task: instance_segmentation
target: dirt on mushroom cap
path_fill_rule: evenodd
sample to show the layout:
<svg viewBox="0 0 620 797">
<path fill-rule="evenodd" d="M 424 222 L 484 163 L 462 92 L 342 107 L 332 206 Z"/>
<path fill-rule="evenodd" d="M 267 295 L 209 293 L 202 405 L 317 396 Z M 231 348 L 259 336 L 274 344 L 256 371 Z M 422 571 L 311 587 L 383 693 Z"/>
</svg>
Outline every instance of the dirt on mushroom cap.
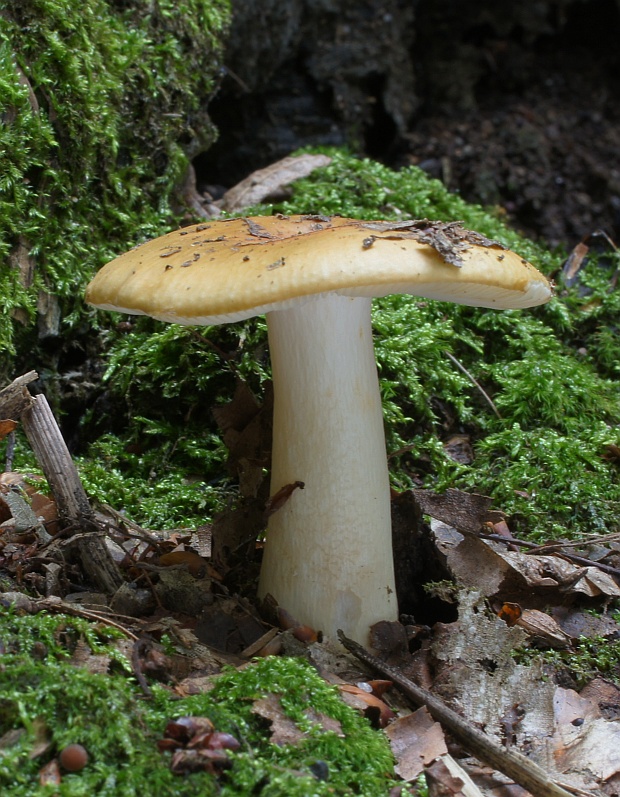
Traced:
<svg viewBox="0 0 620 797">
<path fill-rule="evenodd" d="M 105 265 L 87 288 L 86 301 L 103 309 L 149 315 L 161 320 L 184 324 L 210 324 L 236 321 L 276 309 L 283 309 L 304 298 L 332 293 L 371 297 L 402 293 L 472 305 L 499 308 L 521 308 L 543 303 L 551 297 L 551 286 L 544 276 L 518 255 L 454 223 L 419 221 L 399 222 L 365 221 L 336 217 L 306 215 L 239 218 L 202 223 L 178 230 L 138 246 Z"/>
</svg>

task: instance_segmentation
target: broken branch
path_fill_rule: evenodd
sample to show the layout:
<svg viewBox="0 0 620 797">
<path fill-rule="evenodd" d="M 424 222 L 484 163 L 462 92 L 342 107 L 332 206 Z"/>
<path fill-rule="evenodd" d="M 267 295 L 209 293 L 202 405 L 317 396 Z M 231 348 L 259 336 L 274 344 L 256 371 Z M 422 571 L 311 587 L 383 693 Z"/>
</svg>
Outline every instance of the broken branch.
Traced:
<svg viewBox="0 0 620 797">
<path fill-rule="evenodd" d="M 445 726 L 459 742 L 478 758 L 509 777 L 537 797 L 571 797 L 570 792 L 558 785 L 541 767 L 517 751 L 502 748 L 490 738 L 469 723 L 430 692 L 422 688 L 406 677 L 398 670 L 388 665 L 368 652 L 364 647 L 346 637 L 342 631 L 338 629 L 338 637 L 345 648 L 360 660 L 389 679 L 417 706 L 426 706 L 433 718 Z"/>
</svg>

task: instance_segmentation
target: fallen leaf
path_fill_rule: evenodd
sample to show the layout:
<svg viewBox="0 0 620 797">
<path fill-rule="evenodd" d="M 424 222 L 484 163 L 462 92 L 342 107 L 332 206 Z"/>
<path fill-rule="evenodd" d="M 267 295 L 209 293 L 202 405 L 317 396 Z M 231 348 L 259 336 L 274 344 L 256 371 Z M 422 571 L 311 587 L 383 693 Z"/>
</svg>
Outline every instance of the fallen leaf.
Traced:
<svg viewBox="0 0 620 797">
<path fill-rule="evenodd" d="M 60 768 L 57 759 L 53 759 L 39 770 L 39 782 L 41 786 L 59 786 L 61 783 L 61 777 Z"/>
<path fill-rule="evenodd" d="M 413 489 L 412 492 L 416 501 L 424 513 L 459 530 L 474 533 L 478 533 L 486 522 L 498 522 L 504 519 L 503 513 L 490 509 L 493 499 L 486 496 L 466 492 L 449 487 L 444 493 L 440 494 L 431 490 L 421 489 Z"/>
<path fill-rule="evenodd" d="M 377 727 L 382 728 L 386 728 L 396 715 L 388 705 L 378 697 L 357 686 L 345 683 L 337 685 L 344 700 L 351 706 L 359 710 Z"/>
<path fill-rule="evenodd" d="M 395 772 L 404 780 L 409 781 L 418 777 L 431 762 L 447 752 L 446 742 L 440 724 L 434 721 L 426 708 L 422 707 L 411 714 L 394 720 L 385 730 L 387 736 L 396 761 Z"/>
<path fill-rule="evenodd" d="M 297 481 L 285 485 L 269 498 L 266 504 L 266 516 L 269 517 L 283 507 L 296 489 L 304 489 L 305 483 L 301 481 Z"/>
<path fill-rule="evenodd" d="M 305 731 L 301 730 L 295 722 L 286 715 L 282 708 L 280 696 L 274 694 L 270 694 L 265 697 L 254 701 L 252 712 L 268 720 L 271 724 L 270 742 L 279 746 L 300 744 L 306 737 Z M 332 732 L 341 737 L 344 736 L 340 722 L 309 707 L 304 713 L 307 719 L 320 730 L 324 732 Z"/>
<path fill-rule="evenodd" d="M 202 578 L 208 574 L 209 564 L 199 555 L 191 551 L 174 551 L 161 555 L 158 560 L 159 565 L 166 567 L 184 565 L 193 577 L 198 578 Z"/>
<path fill-rule="evenodd" d="M 569 635 L 565 633 L 557 622 L 547 614 L 538 610 L 524 610 L 516 621 L 517 625 L 525 630 L 532 639 L 539 647 L 542 646 L 559 649 L 570 647 L 571 643 L 571 639 Z"/>
<path fill-rule="evenodd" d="M 460 775 L 454 775 L 443 760 L 437 760 L 426 771 L 425 775 L 427 780 L 429 791 L 429 797 L 465 797 L 464 785 L 465 785 L 464 779 Z"/>
<path fill-rule="evenodd" d="M 0 420 L 0 439 L 2 439 L 12 432 L 17 428 L 17 422 L 13 420 L 8 419 L 4 420 Z"/>
</svg>

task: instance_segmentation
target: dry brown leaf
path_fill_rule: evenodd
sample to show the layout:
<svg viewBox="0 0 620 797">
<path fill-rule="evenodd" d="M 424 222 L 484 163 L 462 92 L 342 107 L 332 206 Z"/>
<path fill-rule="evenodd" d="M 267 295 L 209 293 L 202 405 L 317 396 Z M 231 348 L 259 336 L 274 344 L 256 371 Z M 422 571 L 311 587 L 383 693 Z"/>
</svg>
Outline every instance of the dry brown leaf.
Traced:
<svg viewBox="0 0 620 797">
<path fill-rule="evenodd" d="M 590 637 L 596 636 L 609 637 L 620 637 L 620 625 L 609 615 L 594 615 L 573 607 L 559 606 L 553 608 L 552 615 L 564 632 L 571 638 L 576 640 L 583 636 Z"/>
<path fill-rule="evenodd" d="M 538 610 L 523 610 L 521 616 L 515 623 L 522 628 L 540 645 L 558 649 L 570 647 L 571 641 L 571 637 L 565 633 L 556 621 L 546 613 Z"/>
<path fill-rule="evenodd" d="M 271 732 L 270 741 L 279 746 L 299 744 L 305 737 L 305 732 L 300 729 L 295 722 L 286 715 L 282 709 L 280 697 L 274 694 L 270 694 L 265 697 L 255 701 L 253 705 L 252 711 L 271 722 Z M 344 736 L 340 722 L 319 712 L 315 712 L 313 708 L 308 708 L 304 713 L 307 719 L 324 732 L 332 732 L 340 736 Z"/>
<path fill-rule="evenodd" d="M 438 550 L 445 556 L 447 566 L 459 583 L 476 589 L 486 596 L 501 596 L 506 600 L 512 600 L 534 609 L 537 603 L 542 605 L 555 601 L 561 603 L 565 601 L 567 595 L 576 594 L 592 597 L 620 597 L 620 589 L 611 576 L 593 567 L 584 567 L 567 561 L 560 556 L 527 554 L 516 551 L 507 550 L 504 544 L 493 541 L 485 541 L 471 534 L 463 536 L 455 528 L 434 520 L 431 525 Z"/>
<path fill-rule="evenodd" d="M 2 439 L 16 429 L 18 425 L 16 421 L 8 419 L 0 420 L 0 439 Z"/>
<path fill-rule="evenodd" d="M 70 660 L 70 664 L 81 667 L 92 673 L 104 674 L 108 672 L 111 658 L 108 654 L 94 654 L 86 641 L 81 637 L 77 643 Z"/>
<path fill-rule="evenodd" d="M 378 697 L 355 685 L 354 684 L 337 684 L 343 700 L 349 705 L 364 714 L 374 726 L 381 728 L 386 728 L 396 715 L 388 705 Z"/>
<path fill-rule="evenodd" d="M 387 727 L 385 732 L 396 760 L 395 772 L 403 779 L 409 781 L 417 777 L 434 760 L 447 752 L 445 740 L 440 724 L 434 721 L 426 708 L 422 707 L 413 713 L 395 720 Z"/>
<path fill-rule="evenodd" d="M 437 760 L 425 772 L 429 790 L 429 797 L 465 797 L 464 788 L 464 779 L 458 775 L 454 775 L 443 760 Z"/>
<path fill-rule="evenodd" d="M 203 578 L 206 574 L 210 576 L 209 565 L 201 556 L 191 551 L 174 551 L 161 555 L 158 560 L 159 565 L 166 567 L 184 565 L 190 574 L 196 578 Z"/>
<path fill-rule="evenodd" d="M 473 533 L 477 533 L 486 522 L 497 522 L 505 518 L 502 512 L 490 509 L 493 499 L 489 497 L 477 494 L 469 493 L 453 488 L 448 488 L 445 493 L 439 494 L 427 489 L 414 489 L 412 492 L 416 501 L 424 513 L 459 530 Z"/>
<path fill-rule="evenodd" d="M 41 786 L 50 786 L 48 785 L 59 786 L 61 783 L 61 777 L 60 768 L 57 759 L 53 759 L 39 770 L 39 782 Z"/>
</svg>

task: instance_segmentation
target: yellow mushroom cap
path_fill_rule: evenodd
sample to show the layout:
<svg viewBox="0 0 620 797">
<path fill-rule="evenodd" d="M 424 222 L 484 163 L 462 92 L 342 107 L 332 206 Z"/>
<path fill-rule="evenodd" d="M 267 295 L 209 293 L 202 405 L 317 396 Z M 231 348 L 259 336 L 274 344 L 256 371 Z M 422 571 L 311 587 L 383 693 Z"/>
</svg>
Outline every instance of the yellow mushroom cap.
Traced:
<svg viewBox="0 0 620 797">
<path fill-rule="evenodd" d="M 454 223 L 419 221 L 399 222 L 365 221 L 336 217 L 310 216 L 271 216 L 210 221 L 180 229 L 136 247 L 102 267 L 86 290 L 86 301 L 99 308 L 149 316 L 168 322 L 204 325 L 236 321 L 278 309 L 285 309 L 306 298 L 334 293 L 345 296 L 380 297 L 396 292 L 463 304 L 501 309 L 529 307 L 547 302 L 553 291 L 548 279 L 518 255 Z"/>
</svg>

